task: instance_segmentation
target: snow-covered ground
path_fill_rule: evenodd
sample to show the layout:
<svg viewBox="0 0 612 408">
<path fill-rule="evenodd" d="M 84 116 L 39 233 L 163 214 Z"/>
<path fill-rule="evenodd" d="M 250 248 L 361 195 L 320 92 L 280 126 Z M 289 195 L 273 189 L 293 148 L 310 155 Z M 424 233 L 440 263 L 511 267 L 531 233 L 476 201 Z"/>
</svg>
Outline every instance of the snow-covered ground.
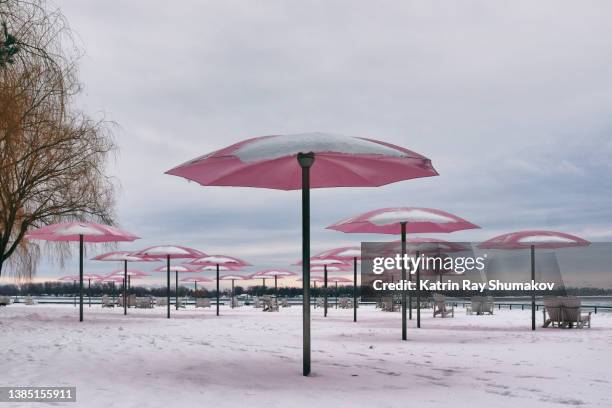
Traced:
<svg viewBox="0 0 612 408">
<path fill-rule="evenodd" d="M 612 314 L 598 314 L 593 316 L 593 328 L 580 330 L 542 329 L 530 331 L 530 311 L 502 310 L 491 316 L 466 316 L 461 308 L 454 319 L 433 319 L 429 311 L 423 311 L 422 329 L 415 329 L 415 320 L 409 321 L 408 342 L 401 341 L 400 314 L 377 311 L 372 307 L 360 307 L 358 324 L 352 323 L 352 310 L 331 309 L 327 318 L 322 318 L 322 309 L 312 309 L 312 376 L 302 377 L 301 307 L 295 306 L 276 313 L 264 313 L 254 308 L 222 309 L 222 316 L 216 317 L 211 309 L 173 311 L 173 319 L 166 319 L 162 308 L 151 310 L 132 310 L 124 317 L 121 310 L 104 310 L 99 306 L 85 307 L 85 323 L 77 322 L 77 309 L 68 305 L 13 305 L 0 309 L 0 386 L 77 386 L 77 403 L 64 403 L 59 406 L 100 407 L 307 407 L 492 407 L 538 407 L 569 406 L 612 407 Z M 17 403 L 15 407 L 26 407 L 28 403 Z"/>
</svg>

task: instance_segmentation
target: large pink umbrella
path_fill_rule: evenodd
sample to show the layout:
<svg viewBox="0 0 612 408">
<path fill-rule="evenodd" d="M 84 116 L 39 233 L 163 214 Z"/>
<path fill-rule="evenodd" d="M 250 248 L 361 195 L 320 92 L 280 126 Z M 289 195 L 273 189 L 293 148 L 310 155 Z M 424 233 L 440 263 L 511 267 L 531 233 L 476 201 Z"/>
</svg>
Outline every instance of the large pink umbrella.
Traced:
<svg viewBox="0 0 612 408">
<path fill-rule="evenodd" d="M 401 234 L 402 258 L 406 255 L 406 233 L 448 233 L 456 231 L 476 228 L 480 227 L 450 213 L 435 209 L 416 207 L 397 207 L 393 208 L 384 208 L 371 211 L 338 222 L 326 228 L 349 233 L 366 233 Z M 406 292 L 402 290 L 402 339 L 407 341 L 406 300 Z M 417 269 L 417 328 L 420 328 L 420 291 L 418 287 L 420 278 L 419 272 Z M 408 307 L 411 319 L 412 317 L 412 298 L 410 295 Z M 406 281 L 406 269 L 402 267 L 402 280 Z"/>
<path fill-rule="evenodd" d="M 167 294 L 167 318 L 170 318 L 170 274 L 171 268 L 170 259 L 192 259 L 206 256 L 206 254 L 198 250 L 188 247 L 173 245 L 159 245 L 146 248 L 132 253 L 132 255 L 140 258 L 161 260 L 166 258 L 167 287 L 166 296 Z M 178 275 L 176 277 L 178 280 Z"/>
<path fill-rule="evenodd" d="M 91 260 L 111 262 L 123 262 L 123 297 L 124 315 L 127 315 L 127 307 L 128 305 L 127 296 L 130 285 L 130 281 L 131 277 L 128 273 L 128 262 L 155 262 L 159 259 L 149 259 L 135 256 L 129 251 L 113 251 L 96 256 Z"/>
<path fill-rule="evenodd" d="M 234 303 L 235 292 L 235 281 L 238 280 L 242 280 L 242 281 L 252 279 L 250 278 L 252 277 L 235 274 L 227 274 L 219 277 L 217 281 L 222 280 L 230 280 L 231 282 L 231 303 L 230 308 L 234 308 L 235 301 Z M 217 292 L 218 294 L 218 290 L 217 288 Z"/>
<path fill-rule="evenodd" d="M 535 249 L 554 249 L 574 247 L 582 247 L 590 245 L 590 242 L 571 234 L 553 231 L 531 230 L 526 230 L 500 235 L 490 239 L 480 244 L 478 248 L 487 249 L 505 249 L 514 250 L 529 249 L 531 260 L 531 280 L 535 283 Z M 535 294 L 532 290 L 531 299 L 531 306 L 532 330 L 536 330 L 536 317 Z"/>
<path fill-rule="evenodd" d="M 192 160 L 170 170 L 166 173 L 195 181 L 205 186 L 238 186 L 290 190 L 302 189 L 302 223 L 303 297 L 303 374 L 307 376 L 310 372 L 310 297 L 309 293 L 310 255 L 310 188 L 353 187 L 375 187 L 403 180 L 437 175 L 429 159 L 414 152 L 388 143 L 371 139 L 350 137 L 321 133 L 306 133 L 293 135 L 273 135 L 249 139 Z"/>
<path fill-rule="evenodd" d="M 220 270 L 236 270 L 250 265 L 249 263 L 243 260 L 229 256 L 223 255 L 208 255 L 193 260 L 189 263 L 196 265 L 202 266 L 206 268 L 215 267 L 216 275 L 216 315 L 219 316 L 220 310 L 220 301 L 219 274 Z"/>
<path fill-rule="evenodd" d="M 98 243 L 109 242 L 133 241 L 140 238 L 132 234 L 112 226 L 94 223 L 82 222 L 68 222 L 48 225 L 30 232 L 26 236 L 27 239 L 31 239 L 53 241 L 79 241 L 79 297 L 80 301 L 79 316 L 79 321 L 83 321 L 83 264 L 84 242 Z"/>
<path fill-rule="evenodd" d="M 351 246 L 347 247 L 341 247 L 328 250 L 320 253 L 314 256 L 310 262 L 314 262 L 315 259 L 319 259 L 324 262 L 326 259 L 335 260 L 343 262 L 353 262 L 353 319 L 355 323 L 357 320 L 357 308 L 358 304 L 357 297 L 357 263 L 361 258 L 361 248 L 356 246 Z"/>
</svg>

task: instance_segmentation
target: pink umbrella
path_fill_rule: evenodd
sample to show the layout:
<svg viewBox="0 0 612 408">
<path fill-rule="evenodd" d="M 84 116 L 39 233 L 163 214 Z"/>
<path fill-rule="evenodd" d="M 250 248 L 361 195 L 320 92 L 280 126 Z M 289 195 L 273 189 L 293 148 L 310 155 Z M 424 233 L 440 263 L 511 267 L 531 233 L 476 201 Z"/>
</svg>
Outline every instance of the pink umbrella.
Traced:
<svg viewBox="0 0 612 408">
<path fill-rule="evenodd" d="M 406 253 L 406 233 L 448 233 L 456 231 L 480 227 L 452 214 L 436 209 L 413 207 L 398 207 L 394 208 L 385 208 L 371 211 L 340 221 L 326 228 L 349 233 L 366 233 L 401 234 L 402 250 L 402 259 Z M 402 339 L 407 341 L 406 300 L 406 292 L 402 291 Z M 420 277 L 419 271 L 417 269 L 417 328 L 420 328 L 420 292 L 418 288 Z M 412 299 L 410 295 L 409 302 L 410 320 L 412 317 Z M 402 280 L 406 281 L 406 270 L 402 267 Z"/>
<path fill-rule="evenodd" d="M 146 248 L 132 253 L 131 255 L 141 258 L 148 259 L 155 259 L 157 260 L 166 259 L 167 287 L 167 318 L 170 318 L 170 272 L 171 270 L 170 259 L 192 259 L 206 256 L 206 254 L 198 250 L 182 246 L 170 245 L 160 245 Z M 178 310 L 178 284 L 177 282 L 176 307 Z M 178 283 L 178 271 L 175 271 L 176 275 L 176 280 Z"/>
<path fill-rule="evenodd" d="M 294 135 L 276 135 L 253 138 L 197 158 L 172 169 L 166 173 L 195 181 L 205 186 L 239 186 L 291 190 L 302 189 L 302 228 L 303 276 L 306 281 L 303 286 L 303 376 L 310 374 L 310 307 L 309 282 L 310 264 L 310 188 L 348 187 L 352 186 L 375 187 L 403 180 L 437 175 L 429 159 L 414 152 L 391 144 L 371 139 L 350 137 L 321 133 L 307 133 Z"/>
<path fill-rule="evenodd" d="M 124 315 L 127 314 L 128 301 L 126 300 L 130 285 L 131 277 L 128 273 L 128 262 L 157 262 L 159 259 L 150 259 L 134 256 L 130 251 L 113 251 L 96 256 L 91 260 L 113 262 L 123 262 L 123 301 Z"/>
<path fill-rule="evenodd" d="M 180 281 L 182 282 L 189 283 L 193 282 L 194 284 L 194 292 L 198 291 L 197 290 L 197 286 L 198 282 L 203 283 L 208 283 L 213 282 L 212 280 L 205 277 L 195 276 L 191 276 L 193 277 L 186 277 L 181 279 Z"/>
<path fill-rule="evenodd" d="M 265 279 L 268 277 L 273 277 L 274 279 L 275 295 L 279 294 L 278 293 L 278 286 L 277 282 L 279 278 L 283 279 L 283 278 L 292 276 L 296 276 L 296 273 L 288 270 L 280 269 L 266 269 L 268 270 L 263 270 L 251 275 L 251 278 L 262 278 L 264 281 L 264 289 L 265 287 Z"/>
<path fill-rule="evenodd" d="M 114 227 L 95 223 L 81 222 L 68 222 L 48 225 L 30 232 L 26 236 L 27 239 L 31 239 L 53 241 L 79 241 L 79 296 L 80 300 L 79 321 L 83 321 L 83 262 L 84 242 L 100 243 L 105 242 L 110 242 L 133 241 L 140 238 L 132 234 Z"/>
<path fill-rule="evenodd" d="M 358 303 L 357 298 L 357 264 L 358 260 L 361 260 L 361 248 L 356 246 L 351 246 L 349 247 L 340 247 L 325 251 L 314 256 L 311 261 L 312 262 L 316 259 L 323 259 L 321 260 L 329 259 L 344 262 L 353 262 L 353 319 L 355 323 L 357 320 L 357 307 Z"/>
<path fill-rule="evenodd" d="M 535 283 L 535 249 L 553 249 L 575 247 L 582 247 L 590 245 L 590 242 L 576 236 L 565 233 L 553 231 L 548 231 L 534 230 L 532 231 L 521 231 L 500 235 L 490 239 L 480 244 L 478 248 L 487 249 L 507 249 L 512 250 L 529 249 L 531 258 L 531 280 Z M 536 313 L 535 294 L 532 290 L 531 299 L 532 330 L 536 330 L 535 313 Z"/>
<path fill-rule="evenodd" d="M 219 274 L 220 270 L 235 270 L 240 269 L 246 266 L 251 266 L 248 262 L 240 259 L 224 255 L 209 255 L 195 259 L 189 263 L 202 266 L 206 268 L 215 267 L 216 273 L 216 290 L 217 296 L 216 315 L 219 316 L 219 311 L 220 303 Z"/>
<path fill-rule="evenodd" d="M 234 284 L 236 280 L 248 280 L 252 279 L 248 276 L 244 276 L 235 274 L 226 274 L 228 275 L 223 275 L 217 280 L 231 280 L 231 295 L 232 299 L 231 304 L 231 308 L 234 308 L 235 303 L 234 301 L 235 293 Z"/>
</svg>

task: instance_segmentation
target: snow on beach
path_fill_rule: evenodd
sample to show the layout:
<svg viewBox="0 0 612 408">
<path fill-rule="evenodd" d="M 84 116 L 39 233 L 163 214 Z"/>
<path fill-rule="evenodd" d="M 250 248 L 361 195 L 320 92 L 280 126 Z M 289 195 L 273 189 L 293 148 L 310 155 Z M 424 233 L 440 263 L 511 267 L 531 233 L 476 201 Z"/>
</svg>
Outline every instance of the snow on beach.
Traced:
<svg viewBox="0 0 612 408">
<path fill-rule="evenodd" d="M 530 330 L 530 311 L 497 310 L 494 316 L 469 316 L 459 307 L 454 319 L 433 319 L 430 311 L 423 311 L 422 329 L 416 330 L 414 320 L 409 321 L 408 342 L 401 341 L 401 314 L 377 311 L 372 307 L 360 307 L 358 324 L 352 323 L 352 310 L 331 309 L 327 318 L 323 318 L 321 309 L 312 310 L 312 377 L 301 376 L 301 306 L 294 306 L 276 313 L 265 313 L 251 307 L 222 308 L 222 316 L 216 317 L 211 309 L 173 311 L 172 320 L 164 318 L 165 309 L 131 310 L 124 317 L 121 309 L 111 310 L 85 306 L 85 322 L 78 323 L 78 309 L 70 305 L 13 305 L 0 308 L 1 386 L 77 386 L 77 403 L 55 404 L 61 406 L 104 407 L 166 407 L 189 406 L 231 407 L 245 406 L 294 407 L 355 407 L 359 406 L 402 407 L 416 404 L 421 407 L 559 407 L 563 406 L 608 407 L 612 405 L 612 314 L 601 313 L 593 316 L 593 328 L 580 330 L 546 329 Z M 29 403 L 14 403 L 14 407 L 26 407 Z"/>
</svg>

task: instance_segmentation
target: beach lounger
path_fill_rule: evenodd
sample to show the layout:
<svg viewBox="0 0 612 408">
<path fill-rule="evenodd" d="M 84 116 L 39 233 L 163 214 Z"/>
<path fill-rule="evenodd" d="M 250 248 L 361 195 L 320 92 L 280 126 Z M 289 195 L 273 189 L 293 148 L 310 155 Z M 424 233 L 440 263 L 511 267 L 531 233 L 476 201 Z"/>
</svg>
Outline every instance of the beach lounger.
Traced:
<svg viewBox="0 0 612 408">
<path fill-rule="evenodd" d="M 434 293 L 433 296 L 434 300 L 433 313 L 434 318 L 439 315 L 439 317 L 445 318 L 450 317 L 454 317 L 454 306 L 450 306 L 450 311 L 446 303 L 445 296 L 443 295 Z"/>
<path fill-rule="evenodd" d="M 323 308 L 324 306 L 324 299 L 322 298 L 316 298 L 315 305 L 314 303 L 314 308 Z"/>
<path fill-rule="evenodd" d="M 257 297 L 254 297 L 253 300 L 253 307 L 256 308 L 261 308 L 262 306 L 261 300 Z"/>
<path fill-rule="evenodd" d="M 136 308 L 147 308 L 145 309 L 153 308 L 153 299 L 150 297 L 142 297 L 136 299 Z"/>
<path fill-rule="evenodd" d="M 10 297 L 6 296 L 0 296 L 0 306 L 6 306 L 11 304 L 11 300 Z"/>
<path fill-rule="evenodd" d="M 164 307 L 167 306 L 167 298 L 163 297 L 158 297 L 155 301 L 156 306 Z"/>
<path fill-rule="evenodd" d="M 284 308 L 290 307 L 292 305 L 290 305 L 288 300 L 287 298 L 283 298 L 282 300 L 281 298 L 281 302 L 280 306 Z"/>
<path fill-rule="evenodd" d="M 35 303 L 32 297 L 30 296 L 26 296 L 24 301 L 25 305 L 34 305 Z"/>
<path fill-rule="evenodd" d="M 179 309 L 180 308 L 186 308 L 185 302 L 183 298 L 180 298 L 176 299 L 176 301 Z"/>
<path fill-rule="evenodd" d="M 494 313 L 495 302 L 493 297 L 491 296 L 486 296 L 483 300 L 481 307 L 481 310 L 482 314 L 488 314 L 493 315 Z"/>
<path fill-rule="evenodd" d="M 268 297 L 263 297 L 262 300 L 263 306 L 262 311 L 267 312 L 278 312 L 279 310 L 278 304 L 275 301 L 275 300 Z"/>
<path fill-rule="evenodd" d="M 561 298 L 562 306 L 562 326 L 568 328 L 576 327 L 577 328 L 591 327 L 591 311 L 584 315 L 581 311 L 581 301 L 578 297 L 573 296 L 569 297 Z"/>
<path fill-rule="evenodd" d="M 114 304 L 108 295 L 103 295 L 101 299 L 101 304 L 103 308 L 106 307 L 112 307 L 116 306 Z"/>
<path fill-rule="evenodd" d="M 205 308 L 211 308 L 211 304 L 210 299 L 204 298 L 197 298 L 195 307 L 198 308 L 200 307 Z"/>
<path fill-rule="evenodd" d="M 545 298 L 543 301 L 544 305 L 543 314 L 544 328 L 549 327 L 561 327 L 563 323 L 562 314 L 562 302 L 561 298 L 558 297 L 554 298 Z"/>
<path fill-rule="evenodd" d="M 352 308 L 351 301 L 351 299 L 347 298 L 340 298 L 339 300 L 338 307 L 342 309 L 345 309 Z"/>
<path fill-rule="evenodd" d="M 381 305 L 380 307 L 382 311 L 384 311 L 391 312 L 400 310 L 400 309 L 392 297 L 383 297 L 381 300 Z"/>
<path fill-rule="evenodd" d="M 475 296 L 471 298 L 471 303 L 466 308 L 466 314 L 471 315 L 475 313 L 478 315 L 482 314 L 481 313 L 484 299 L 480 296 Z"/>
</svg>

